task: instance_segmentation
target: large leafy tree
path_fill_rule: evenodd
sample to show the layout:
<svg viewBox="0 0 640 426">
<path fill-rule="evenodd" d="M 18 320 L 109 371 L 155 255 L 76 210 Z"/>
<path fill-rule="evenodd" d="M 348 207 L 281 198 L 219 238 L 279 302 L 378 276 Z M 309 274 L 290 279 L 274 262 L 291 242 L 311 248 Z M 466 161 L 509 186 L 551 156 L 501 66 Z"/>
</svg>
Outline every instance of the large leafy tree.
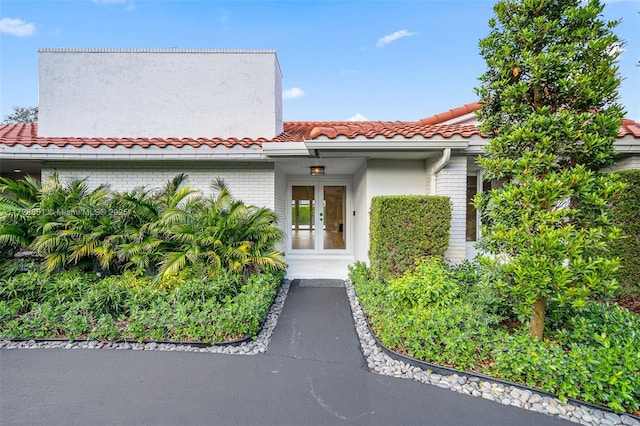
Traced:
<svg viewBox="0 0 640 426">
<path fill-rule="evenodd" d="M 20 123 L 34 123 L 38 121 L 38 107 L 22 107 L 14 106 L 12 114 L 5 115 L 3 122 L 11 124 Z"/>
<path fill-rule="evenodd" d="M 617 101 L 620 81 L 616 64 L 622 43 L 612 31 L 618 22 L 607 22 L 602 19 L 603 4 L 598 0 L 501 0 L 494 6 L 495 16 L 490 21 L 490 34 L 479 42 L 488 70 L 480 77 L 481 85 L 477 90 L 483 105 L 480 115 L 482 131 L 491 139 L 480 161 L 488 179 L 495 180 L 497 188 L 476 199 L 481 211 L 485 226 L 480 246 L 489 255 L 484 258 L 490 272 L 489 277 L 513 300 L 520 319 L 529 322 L 531 334 L 542 338 L 547 304 L 551 300 L 580 308 L 590 296 L 612 290 L 616 284 L 611 275 L 619 263 L 607 257 L 606 246 L 620 234 L 610 223 L 607 204 L 622 187 L 613 175 L 602 174 L 598 171 L 612 164 L 614 157 L 613 145 L 624 111 Z"/>
</svg>

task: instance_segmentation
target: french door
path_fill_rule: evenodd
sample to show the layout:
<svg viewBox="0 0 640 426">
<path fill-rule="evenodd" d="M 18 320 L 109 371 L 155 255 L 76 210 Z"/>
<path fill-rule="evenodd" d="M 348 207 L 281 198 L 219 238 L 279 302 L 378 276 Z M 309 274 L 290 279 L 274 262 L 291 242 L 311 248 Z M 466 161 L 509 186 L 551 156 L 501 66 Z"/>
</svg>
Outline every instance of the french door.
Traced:
<svg viewBox="0 0 640 426">
<path fill-rule="evenodd" d="M 290 185 L 290 242 L 289 249 L 293 252 L 335 252 L 347 250 L 348 226 L 348 185 L 341 183 L 303 183 Z"/>
</svg>

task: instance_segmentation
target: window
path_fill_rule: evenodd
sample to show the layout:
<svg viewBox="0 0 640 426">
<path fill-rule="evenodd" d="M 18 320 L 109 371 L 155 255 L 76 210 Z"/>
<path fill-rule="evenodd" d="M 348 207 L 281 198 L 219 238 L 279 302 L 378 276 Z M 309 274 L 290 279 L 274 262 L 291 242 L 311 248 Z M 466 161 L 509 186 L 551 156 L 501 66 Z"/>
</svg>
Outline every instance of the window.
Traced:
<svg viewBox="0 0 640 426">
<path fill-rule="evenodd" d="M 478 192 L 479 185 L 481 185 L 482 192 L 486 192 L 491 189 L 491 185 L 490 181 L 481 180 L 481 172 L 473 172 L 473 175 L 467 176 L 466 206 L 466 242 L 476 242 L 480 234 L 480 220 L 479 215 L 473 203 L 473 199 Z"/>
</svg>

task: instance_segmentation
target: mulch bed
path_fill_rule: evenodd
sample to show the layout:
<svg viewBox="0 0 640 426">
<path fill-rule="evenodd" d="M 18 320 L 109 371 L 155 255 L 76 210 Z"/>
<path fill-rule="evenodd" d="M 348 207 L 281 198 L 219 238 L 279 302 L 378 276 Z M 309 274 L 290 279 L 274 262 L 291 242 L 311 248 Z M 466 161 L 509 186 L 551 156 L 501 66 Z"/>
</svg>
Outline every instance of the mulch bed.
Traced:
<svg viewBox="0 0 640 426">
<path fill-rule="evenodd" d="M 616 303 L 620 306 L 625 308 L 634 313 L 640 315 L 640 296 L 630 296 L 616 299 Z"/>
</svg>

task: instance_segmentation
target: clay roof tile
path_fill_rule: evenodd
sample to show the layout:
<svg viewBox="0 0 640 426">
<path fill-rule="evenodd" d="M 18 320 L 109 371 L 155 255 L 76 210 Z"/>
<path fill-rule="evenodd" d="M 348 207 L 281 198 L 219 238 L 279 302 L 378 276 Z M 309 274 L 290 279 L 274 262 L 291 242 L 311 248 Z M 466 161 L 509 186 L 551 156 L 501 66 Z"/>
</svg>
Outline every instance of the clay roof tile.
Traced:
<svg viewBox="0 0 640 426">
<path fill-rule="evenodd" d="M 476 125 L 470 124 L 441 124 L 447 121 L 478 109 L 482 106 L 476 102 L 415 122 L 397 121 L 333 122 L 329 121 L 311 122 L 285 122 L 283 132 L 273 138 L 210 138 L 204 137 L 196 138 L 92 138 L 70 137 L 37 137 L 37 123 L 19 124 L 0 124 L 0 144 L 10 147 L 17 145 L 28 147 L 36 145 L 47 147 L 51 145 L 61 147 L 70 146 L 77 147 L 88 146 L 96 148 L 101 146 L 130 148 L 134 147 L 147 148 L 151 147 L 164 148 L 169 146 L 180 148 L 187 145 L 194 148 L 206 147 L 213 148 L 219 145 L 227 147 L 260 145 L 264 142 L 301 142 L 322 137 L 334 139 L 340 136 L 350 139 L 358 137 L 371 138 L 379 137 L 392 138 L 396 137 L 413 138 L 417 136 L 429 138 L 438 136 L 448 138 L 458 135 L 463 137 L 482 136 Z M 627 119 L 623 119 L 618 137 L 630 135 L 635 138 L 640 138 L 640 123 Z"/>
</svg>

